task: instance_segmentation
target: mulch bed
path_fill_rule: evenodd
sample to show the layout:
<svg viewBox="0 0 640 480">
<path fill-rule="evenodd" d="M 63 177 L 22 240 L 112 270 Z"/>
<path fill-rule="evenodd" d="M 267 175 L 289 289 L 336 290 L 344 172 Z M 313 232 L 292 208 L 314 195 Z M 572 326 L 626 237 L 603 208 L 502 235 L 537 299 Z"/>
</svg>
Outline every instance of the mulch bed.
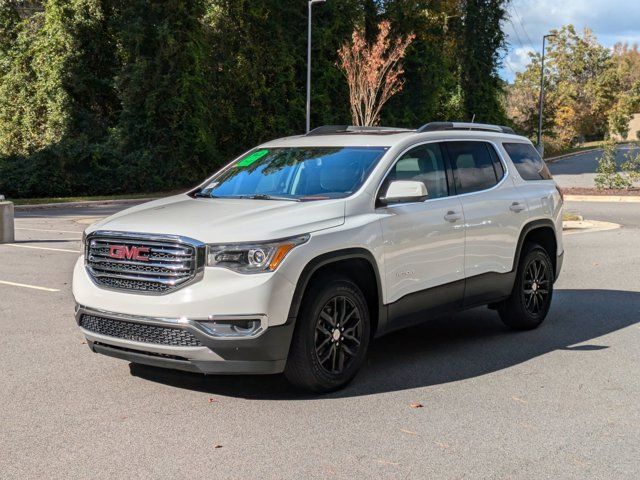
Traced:
<svg viewBox="0 0 640 480">
<path fill-rule="evenodd" d="M 607 189 L 599 190 L 595 188 L 571 187 L 573 188 L 562 188 L 562 192 L 567 195 L 579 195 L 614 196 L 636 196 L 640 195 L 640 188 L 622 189 Z"/>
</svg>

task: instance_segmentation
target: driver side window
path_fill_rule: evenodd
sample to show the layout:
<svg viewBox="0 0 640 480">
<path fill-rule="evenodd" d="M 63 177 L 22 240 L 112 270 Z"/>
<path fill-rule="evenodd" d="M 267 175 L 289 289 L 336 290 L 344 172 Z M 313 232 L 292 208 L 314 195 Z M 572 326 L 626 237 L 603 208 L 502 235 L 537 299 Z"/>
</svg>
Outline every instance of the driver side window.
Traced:
<svg viewBox="0 0 640 480">
<path fill-rule="evenodd" d="M 422 182 L 425 186 L 427 190 L 427 199 L 439 198 L 448 196 L 448 187 L 446 171 L 442 150 L 440 144 L 436 143 L 430 143 L 419 146 L 408 151 L 400 157 L 392 168 L 384 182 L 381 191 L 385 192 L 392 181 L 400 180 L 417 181 Z"/>
</svg>

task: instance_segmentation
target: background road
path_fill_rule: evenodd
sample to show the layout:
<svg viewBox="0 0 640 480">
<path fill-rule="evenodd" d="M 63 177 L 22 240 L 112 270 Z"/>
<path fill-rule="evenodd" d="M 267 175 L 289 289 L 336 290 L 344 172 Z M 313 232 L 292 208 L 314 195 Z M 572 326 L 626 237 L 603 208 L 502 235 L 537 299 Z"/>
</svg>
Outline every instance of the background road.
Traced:
<svg viewBox="0 0 640 480">
<path fill-rule="evenodd" d="M 389 335 L 375 342 L 364 370 L 346 390 L 319 398 L 293 391 L 281 377 L 206 377 L 143 367 L 91 353 L 74 323 L 70 279 L 85 224 L 110 212 L 108 208 L 23 213 L 16 220 L 18 240 L 13 246 L 0 245 L 0 421 L 0 478 L 228 478 L 249 479 L 366 478 L 635 479 L 640 469 L 640 324 L 640 255 L 640 209 L 631 204 L 567 204 L 587 218 L 620 222 L 625 227 L 612 231 L 566 235 L 566 259 L 548 320 L 536 331 L 516 333 L 504 328 L 493 311 L 482 308 Z M 411 408 L 410 403 L 419 402 L 424 408 Z"/>
<path fill-rule="evenodd" d="M 595 173 L 598 165 L 598 161 L 602 155 L 602 150 L 595 150 L 562 159 L 549 164 L 549 168 L 554 178 L 560 187 L 567 188 L 579 187 L 584 188 L 595 188 Z M 636 154 L 640 152 L 640 149 L 628 146 L 622 146 L 617 149 L 616 156 L 616 161 L 619 166 L 625 161 L 625 154 Z"/>
</svg>

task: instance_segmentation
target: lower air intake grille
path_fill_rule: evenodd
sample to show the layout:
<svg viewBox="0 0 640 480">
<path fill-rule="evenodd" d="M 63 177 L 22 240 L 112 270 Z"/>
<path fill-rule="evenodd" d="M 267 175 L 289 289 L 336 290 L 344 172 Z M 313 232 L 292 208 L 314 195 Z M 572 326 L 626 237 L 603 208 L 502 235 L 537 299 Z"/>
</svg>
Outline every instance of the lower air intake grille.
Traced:
<svg viewBox="0 0 640 480">
<path fill-rule="evenodd" d="M 80 326 L 85 329 L 94 333 L 107 336 L 133 341 L 171 346 L 190 347 L 202 346 L 199 340 L 188 331 L 183 329 L 164 327 L 112 319 L 83 314 L 80 321 Z"/>
<path fill-rule="evenodd" d="M 158 283 L 149 281 L 112 278 L 104 277 L 99 280 L 100 285 L 111 288 L 121 290 L 127 290 L 143 292 L 149 292 L 164 293 L 170 290 L 170 286 L 165 285 Z"/>
</svg>

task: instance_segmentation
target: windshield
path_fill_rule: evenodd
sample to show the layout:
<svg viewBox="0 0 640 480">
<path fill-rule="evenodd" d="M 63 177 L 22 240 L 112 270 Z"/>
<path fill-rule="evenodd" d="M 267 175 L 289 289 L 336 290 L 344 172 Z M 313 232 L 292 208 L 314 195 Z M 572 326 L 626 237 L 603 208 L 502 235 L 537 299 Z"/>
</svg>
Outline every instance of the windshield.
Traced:
<svg viewBox="0 0 640 480">
<path fill-rule="evenodd" d="M 240 158 L 229 168 L 212 178 L 210 183 L 196 193 L 197 197 L 224 198 L 248 198 L 301 201 L 346 197 L 357 190 L 363 183 L 379 159 L 383 156 L 388 148 L 382 147 L 296 147 L 294 148 L 273 148 L 256 150 Z"/>
</svg>

